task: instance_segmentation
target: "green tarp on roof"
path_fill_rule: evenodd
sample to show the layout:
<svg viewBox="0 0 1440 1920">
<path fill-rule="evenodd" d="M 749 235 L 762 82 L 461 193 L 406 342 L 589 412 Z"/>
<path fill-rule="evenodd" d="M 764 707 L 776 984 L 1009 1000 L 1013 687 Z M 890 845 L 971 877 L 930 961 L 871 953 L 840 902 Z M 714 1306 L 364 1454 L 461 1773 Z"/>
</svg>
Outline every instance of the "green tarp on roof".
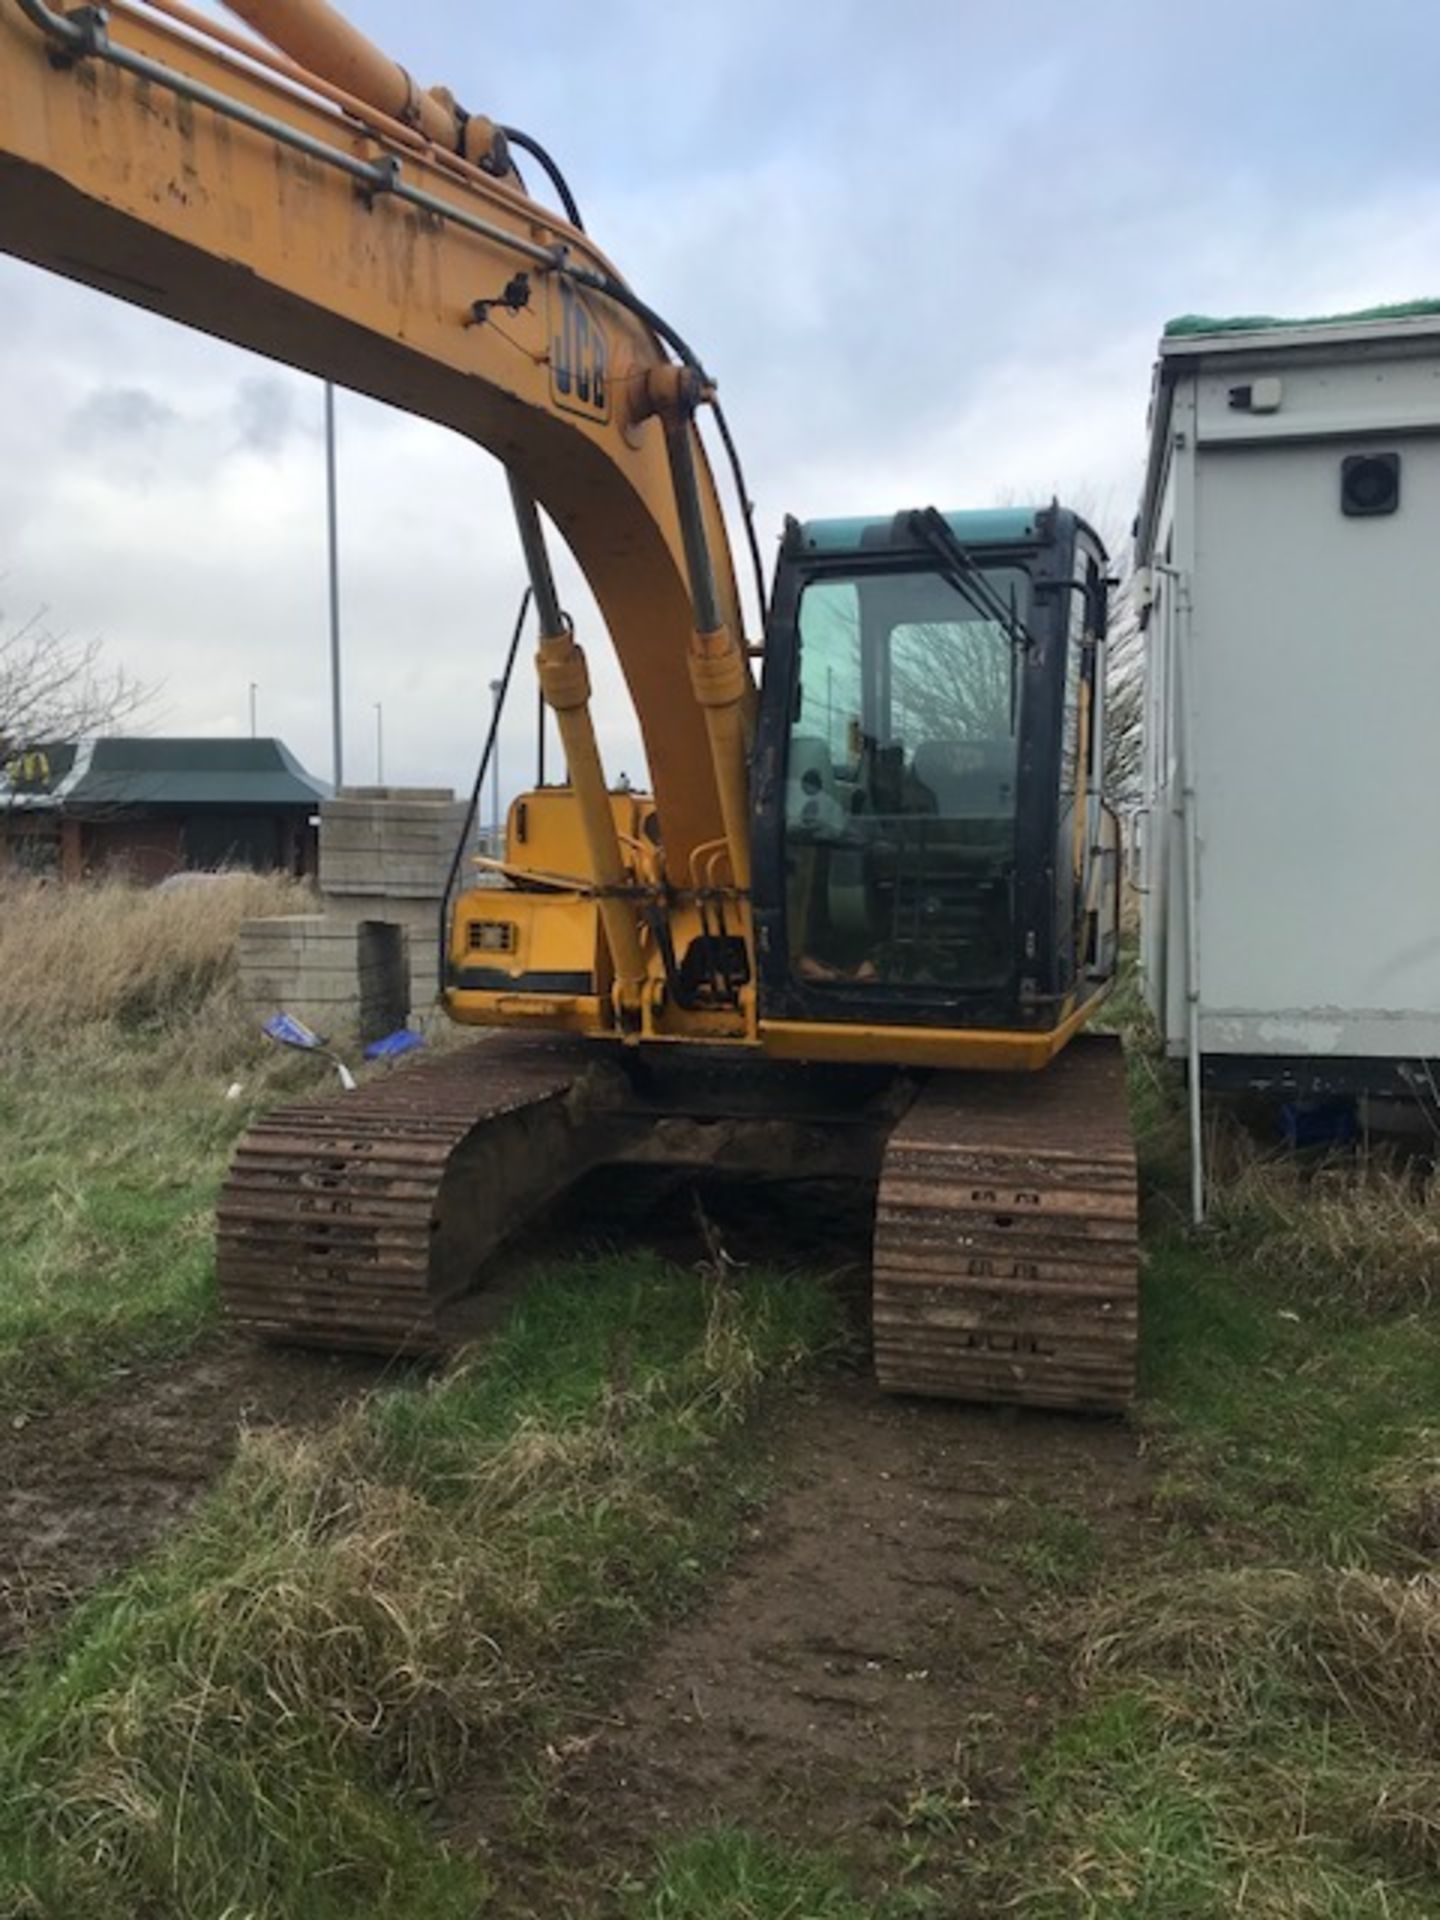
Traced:
<svg viewBox="0 0 1440 1920">
<path fill-rule="evenodd" d="M 1304 317 L 1249 316 L 1219 317 L 1188 314 L 1171 320 L 1163 327 L 1166 338 L 1324 325 L 1343 325 L 1427 316 L 1440 315 L 1440 299 L 1418 299 L 1339 314 Z"/>
</svg>

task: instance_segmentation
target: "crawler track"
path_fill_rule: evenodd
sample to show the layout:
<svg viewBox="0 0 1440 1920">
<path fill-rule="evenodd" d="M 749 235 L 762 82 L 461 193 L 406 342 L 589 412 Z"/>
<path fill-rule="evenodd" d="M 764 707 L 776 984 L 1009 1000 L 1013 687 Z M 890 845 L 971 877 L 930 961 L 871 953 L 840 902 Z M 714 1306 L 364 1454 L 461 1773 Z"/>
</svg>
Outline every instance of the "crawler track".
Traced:
<svg viewBox="0 0 1440 1920">
<path fill-rule="evenodd" d="M 472 1284 L 480 1265 L 505 1235 L 572 1180 L 577 1170 L 575 1097 L 587 1063 L 573 1043 L 525 1038 L 488 1040 L 434 1062 L 409 1067 L 355 1092 L 283 1108 L 259 1121 L 240 1142 L 219 1202 L 217 1262 L 221 1299 L 231 1319 L 254 1334 L 287 1342 L 394 1353 L 428 1353 L 444 1345 L 436 1319 L 440 1306 Z"/>
<path fill-rule="evenodd" d="M 883 1098 L 847 1131 L 836 1103 L 784 1119 L 782 1101 L 722 1129 L 692 1116 L 697 1083 L 683 1080 L 680 1098 L 640 1100 L 593 1047 L 561 1038 L 498 1037 L 352 1092 L 279 1110 L 254 1126 L 239 1146 L 219 1204 L 218 1272 L 229 1317 L 262 1339 L 412 1355 L 445 1349 L 442 1309 L 474 1286 L 488 1257 L 540 1210 L 595 1165 L 665 1164 L 747 1175 L 759 1167 L 838 1174 L 848 1151 L 857 1179 L 882 1156 L 874 1241 L 874 1329 L 877 1376 L 884 1389 L 950 1398 L 1110 1410 L 1128 1405 L 1135 1375 L 1137 1242 L 1135 1176 L 1119 1042 L 1082 1036 L 1040 1076 L 932 1075 L 894 1128 Z"/>
<path fill-rule="evenodd" d="M 1082 1035 L 1043 1073 L 1032 1076 L 936 1075 L 890 1136 L 882 1170 L 874 1245 L 874 1328 L 877 1375 L 883 1388 L 950 1398 L 1098 1410 L 1123 1410 L 1133 1395 L 1136 1348 L 1138 1246 L 1135 1168 L 1119 1040 Z"/>
</svg>

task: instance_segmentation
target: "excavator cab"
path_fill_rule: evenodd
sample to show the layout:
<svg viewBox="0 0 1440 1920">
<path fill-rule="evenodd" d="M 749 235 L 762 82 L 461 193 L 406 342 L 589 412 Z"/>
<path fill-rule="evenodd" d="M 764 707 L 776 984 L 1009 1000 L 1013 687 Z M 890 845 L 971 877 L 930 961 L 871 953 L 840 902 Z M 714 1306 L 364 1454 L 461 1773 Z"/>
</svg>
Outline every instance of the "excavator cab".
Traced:
<svg viewBox="0 0 1440 1920">
<path fill-rule="evenodd" d="M 1074 513 L 1055 506 L 944 514 L 928 509 L 883 519 L 788 522 L 767 631 L 757 750 L 754 893 L 762 1020 L 1044 1031 L 1064 1023 L 1111 976 L 1117 941 L 1117 826 L 1099 791 L 1107 561 L 1100 538 Z"/>
</svg>

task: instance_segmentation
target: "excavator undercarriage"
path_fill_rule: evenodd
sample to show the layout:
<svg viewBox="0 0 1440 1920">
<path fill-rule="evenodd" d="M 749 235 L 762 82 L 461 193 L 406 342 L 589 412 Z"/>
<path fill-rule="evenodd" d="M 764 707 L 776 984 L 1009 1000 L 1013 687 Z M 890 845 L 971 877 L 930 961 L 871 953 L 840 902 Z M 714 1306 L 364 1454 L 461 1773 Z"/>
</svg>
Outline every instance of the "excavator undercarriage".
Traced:
<svg viewBox="0 0 1440 1920">
<path fill-rule="evenodd" d="M 578 1040 L 499 1036 L 332 1099 L 289 1106 L 259 1121 L 240 1145 L 219 1208 L 219 1286 L 232 1319 L 266 1340 L 433 1355 L 453 1344 L 453 1306 L 483 1283 L 492 1258 L 584 1175 L 600 1167 L 667 1168 L 713 1177 L 845 1180 L 875 1189 L 874 1330 L 877 1374 L 885 1389 L 961 1399 L 1102 1410 L 1122 1410 L 1132 1394 L 1136 1337 L 1136 1195 L 1118 1041 L 1083 1035 L 1040 1077 L 741 1065 L 688 1050 L 685 1060 L 607 1057 Z"/>
</svg>

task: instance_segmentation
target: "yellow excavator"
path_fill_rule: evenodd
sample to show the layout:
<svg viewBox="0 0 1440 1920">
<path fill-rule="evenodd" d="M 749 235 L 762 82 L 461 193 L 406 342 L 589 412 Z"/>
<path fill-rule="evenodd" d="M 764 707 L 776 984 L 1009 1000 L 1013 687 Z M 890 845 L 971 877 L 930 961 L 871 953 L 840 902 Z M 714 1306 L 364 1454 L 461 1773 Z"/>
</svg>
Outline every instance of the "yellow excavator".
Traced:
<svg viewBox="0 0 1440 1920">
<path fill-rule="evenodd" d="M 539 629 L 537 676 L 563 745 L 566 778 L 513 801 L 502 858 L 448 905 L 441 994 L 452 1019 L 493 1031 L 482 1041 L 354 1092 L 275 1112 L 242 1141 L 220 1204 L 221 1297 L 238 1321 L 266 1338 L 419 1352 L 444 1345 L 447 1303 L 475 1288 L 499 1246 L 588 1170 L 658 1168 L 864 1181 L 875 1188 L 873 1316 L 877 1374 L 888 1390 L 1112 1410 L 1132 1394 L 1136 1337 L 1136 1185 L 1117 1042 L 1082 1032 L 1111 985 L 1117 950 L 1117 831 L 1101 790 L 1107 556 L 1093 530 L 1060 505 L 953 513 L 922 505 L 870 518 L 788 521 L 767 593 L 732 437 L 703 362 L 598 250 L 546 149 L 414 80 L 320 0 L 231 0 L 257 39 L 171 0 L 122 0 L 60 12 L 42 0 L 0 0 L 0 249 L 451 428 L 505 464 Z M 585 654 L 556 595 L 546 520 L 577 556 L 615 648 L 643 731 L 652 791 L 611 790 L 597 748 Z M 699 430 L 707 417 L 719 431 L 756 575 L 760 625 L 747 639 L 725 514 Z M 550 183 L 562 212 L 531 196 L 520 166 Z"/>
</svg>

